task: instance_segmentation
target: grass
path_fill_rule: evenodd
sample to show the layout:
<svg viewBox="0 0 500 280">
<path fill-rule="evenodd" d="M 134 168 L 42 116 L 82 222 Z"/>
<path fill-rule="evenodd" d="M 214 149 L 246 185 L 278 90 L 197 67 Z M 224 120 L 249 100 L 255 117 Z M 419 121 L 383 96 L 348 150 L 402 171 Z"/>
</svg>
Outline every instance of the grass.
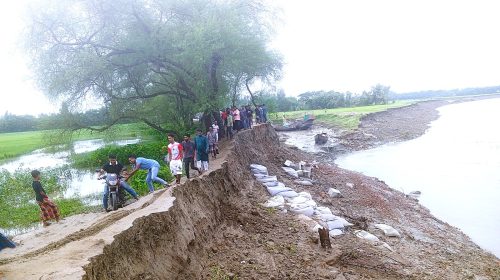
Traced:
<svg viewBox="0 0 500 280">
<path fill-rule="evenodd" d="M 58 130 L 35 131 L 11 133 L 0 133 L 0 162 L 10 158 L 16 157 L 33 151 L 41 148 L 70 143 L 75 140 L 101 139 L 108 140 L 119 139 L 121 140 L 139 138 L 144 139 L 155 138 L 156 136 L 154 131 L 145 125 L 140 123 L 132 124 L 120 124 L 105 132 L 94 132 L 86 130 L 76 132 L 71 134 Z"/>
<path fill-rule="evenodd" d="M 287 112 L 271 113 L 271 120 L 275 123 L 282 123 L 283 119 L 282 118 L 284 115 L 287 120 L 302 119 L 306 113 L 312 114 L 316 117 L 316 122 L 319 122 L 325 125 L 343 129 L 350 131 L 355 129 L 358 127 L 361 117 L 370 113 L 380 112 L 392 108 L 397 108 L 407 106 L 414 103 L 410 101 L 397 101 L 393 103 L 382 105 L 377 105 L 342 108 L 329 109 L 307 110 L 303 110 Z"/>
</svg>

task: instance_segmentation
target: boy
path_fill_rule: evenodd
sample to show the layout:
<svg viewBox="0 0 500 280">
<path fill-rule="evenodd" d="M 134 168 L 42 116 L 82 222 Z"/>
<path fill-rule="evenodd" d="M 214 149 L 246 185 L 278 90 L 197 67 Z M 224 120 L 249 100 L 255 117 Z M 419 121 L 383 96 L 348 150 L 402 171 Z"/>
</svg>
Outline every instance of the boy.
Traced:
<svg viewBox="0 0 500 280">
<path fill-rule="evenodd" d="M 50 226 L 49 219 L 55 219 L 57 223 L 60 220 L 59 211 L 57 207 L 48 197 L 40 181 L 40 172 L 37 170 L 33 170 L 31 173 L 33 180 L 32 186 L 36 196 L 36 200 L 39 206 L 41 211 L 40 216 L 44 227 L 45 226 Z"/>
</svg>

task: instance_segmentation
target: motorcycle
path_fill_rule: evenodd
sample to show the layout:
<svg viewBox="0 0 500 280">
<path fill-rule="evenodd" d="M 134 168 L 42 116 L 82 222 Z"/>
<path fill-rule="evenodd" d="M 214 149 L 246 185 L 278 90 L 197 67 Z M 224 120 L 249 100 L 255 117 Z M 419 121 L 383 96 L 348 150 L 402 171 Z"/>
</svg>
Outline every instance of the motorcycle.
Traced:
<svg viewBox="0 0 500 280">
<path fill-rule="evenodd" d="M 120 185 L 121 176 L 112 173 L 108 173 L 108 174 L 103 175 L 97 179 L 101 180 L 105 179 L 106 185 L 108 189 L 108 202 L 111 207 L 112 210 L 114 211 L 123 206 L 126 200 L 125 199 L 125 195 Z"/>
</svg>

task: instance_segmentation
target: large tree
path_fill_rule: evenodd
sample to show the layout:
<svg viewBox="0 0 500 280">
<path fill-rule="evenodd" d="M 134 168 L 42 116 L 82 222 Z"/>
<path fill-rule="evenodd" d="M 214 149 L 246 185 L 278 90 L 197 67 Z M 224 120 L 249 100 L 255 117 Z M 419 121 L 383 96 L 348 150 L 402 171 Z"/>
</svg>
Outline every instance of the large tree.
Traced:
<svg viewBox="0 0 500 280">
<path fill-rule="evenodd" d="M 174 126 L 190 127 L 194 112 L 209 111 L 219 108 L 231 98 L 231 90 L 241 88 L 256 79 L 267 80 L 279 77 L 281 66 L 281 57 L 267 47 L 272 31 L 269 10 L 257 0 L 237 0 L 233 1 L 213 0 L 50 0 L 33 9 L 32 22 L 26 37 L 26 46 L 32 58 L 34 71 L 40 86 L 48 96 L 65 102 L 74 111 L 90 100 L 101 102 L 108 108 L 111 116 L 107 125 L 97 129 L 104 129 L 124 119 L 132 119 L 142 121 L 159 131 L 167 131 Z M 88 127 L 76 124 L 75 128 Z"/>
</svg>

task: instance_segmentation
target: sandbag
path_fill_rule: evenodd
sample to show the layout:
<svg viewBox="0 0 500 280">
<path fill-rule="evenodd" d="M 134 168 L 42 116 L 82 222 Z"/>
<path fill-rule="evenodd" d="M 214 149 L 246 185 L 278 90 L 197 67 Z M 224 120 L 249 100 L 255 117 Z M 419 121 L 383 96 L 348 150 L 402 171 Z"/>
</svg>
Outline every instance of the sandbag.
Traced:
<svg viewBox="0 0 500 280">
<path fill-rule="evenodd" d="M 311 200 L 305 197 L 301 196 L 300 197 L 300 193 L 298 196 L 293 198 L 289 200 L 289 204 L 300 204 L 304 203 L 309 200 Z"/>
<path fill-rule="evenodd" d="M 315 208 L 315 214 L 319 215 L 324 214 L 332 214 L 331 210 L 327 207 L 320 206 Z"/>
<path fill-rule="evenodd" d="M 334 220 L 338 218 L 338 216 L 336 216 L 330 213 L 331 214 L 321 214 L 319 215 L 321 220 L 326 222 Z"/>
<path fill-rule="evenodd" d="M 305 206 L 301 204 L 297 204 L 295 205 L 291 205 L 290 210 L 292 212 L 298 214 L 302 214 L 309 217 L 313 215 L 314 211 L 313 207 L 309 206 Z"/>
<path fill-rule="evenodd" d="M 363 230 L 356 230 L 354 233 L 356 236 L 364 240 L 369 241 L 369 242 L 374 244 L 380 241 L 376 236 L 370 233 Z"/>
<path fill-rule="evenodd" d="M 284 192 L 293 191 L 291 188 L 287 187 L 282 187 L 279 186 L 275 187 L 268 187 L 266 188 L 270 195 L 273 196 L 274 196 L 280 193 Z"/>
<path fill-rule="evenodd" d="M 341 197 L 341 195 L 340 191 L 334 188 L 329 188 L 328 193 L 330 197 Z"/>
<path fill-rule="evenodd" d="M 344 234 L 344 232 L 340 229 L 333 229 L 329 231 L 329 232 L 330 237 L 333 237 L 338 236 Z"/>
<path fill-rule="evenodd" d="M 253 169 L 251 169 L 251 171 L 254 175 L 257 174 L 262 174 L 267 176 L 268 174 L 267 170 Z"/>
<path fill-rule="evenodd" d="M 307 180 L 294 180 L 295 183 L 306 186 L 313 186 L 313 183 L 311 181 Z"/>
<path fill-rule="evenodd" d="M 312 199 L 312 197 L 310 193 L 306 192 L 301 192 L 300 191 L 299 196 L 304 197 L 310 200 Z"/>
<path fill-rule="evenodd" d="M 269 187 L 275 187 L 279 185 L 277 184 L 281 183 L 277 181 L 274 181 L 270 182 L 266 182 L 262 183 L 264 186 Z"/>
<path fill-rule="evenodd" d="M 376 224 L 373 226 L 383 231 L 386 236 L 393 237 L 401 237 L 401 236 L 398 231 L 391 226 L 384 224 Z"/>
<path fill-rule="evenodd" d="M 317 205 L 317 204 L 314 200 L 310 199 L 311 200 L 307 200 L 304 204 L 306 204 L 313 207 L 314 209 Z"/>
<path fill-rule="evenodd" d="M 264 166 L 259 164 L 250 164 L 250 168 L 253 169 L 258 169 L 267 171 L 267 167 Z"/>
<path fill-rule="evenodd" d="M 328 228 L 329 230 L 336 229 L 342 229 L 344 228 L 344 224 L 343 221 L 336 219 L 337 220 L 332 220 L 327 222 Z"/>
<path fill-rule="evenodd" d="M 267 200 L 263 205 L 265 207 L 271 208 L 284 206 L 285 201 L 282 195 L 276 195 Z"/>
<path fill-rule="evenodd" d="M 257 178 L 256 179 L 256 180 L 262 183 L 269 182 L 277 181 L 277 177 L 275 176 L 265 176 L 267 177 Z"/>
<path fill-rule="evenodd" d="M 257 178 L 261 178 L 269 176 L 266 174 L 256 173 L 252 174 Z"/>
<path fill-rule="evenodd" d="M 280 196 L 281 195 L 286 198 L 290 198 L 298 196 L 298 195 L 295 191 L 291 190 L 288 191 L 280 192 Z"/>
<path fill-rule="evenodd" d="M 282 167 L 283 170 L 289 175 L 295 178 L 299 178 L 299 175 L 298 175 L 296 170 L 292 168 L 288 167 Z"/>
</svg>

